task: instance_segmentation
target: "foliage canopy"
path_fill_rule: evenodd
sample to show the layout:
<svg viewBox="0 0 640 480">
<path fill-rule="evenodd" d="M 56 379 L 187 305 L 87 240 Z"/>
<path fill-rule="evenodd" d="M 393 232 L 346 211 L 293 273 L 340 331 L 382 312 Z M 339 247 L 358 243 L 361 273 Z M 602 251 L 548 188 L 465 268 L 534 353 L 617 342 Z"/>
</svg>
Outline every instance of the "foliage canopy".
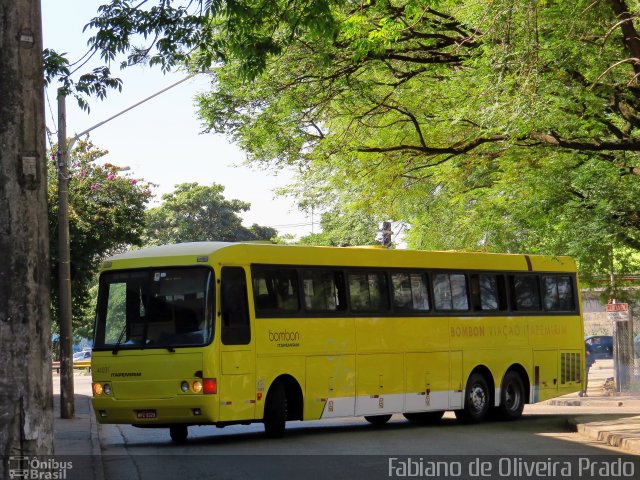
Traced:
<svg viewBox="0 0 640 480">
<path fill-rule="evenodd" d="M 200 112 L 207 129 L 226 134 L 247 152 L 249 162 L 271 168 L 293 166 L 299 170 L 298 182 L 290 189 L 302 205 L 408 222 L 412 227 L 407 239 L 411 246 L 427 248 L 460 248 L 573 254 L 586 272 L 605 272 L 616 262 L 631 270 L 638 267 L 626 252 L 640 250 L 639 157 L 640 146 L 640 38 L 637 27 L 640 5 L 624 0 L 578 0 L 574 2 L 527 0 L 372 0 L 357 2 L 333 0 L 303 0 L 294 4 L 280 0 L 243 0 L 145 1 L 113 0 L 103 5 L 88 27 L 96 30 L 89 47 L 109 62 L 124 54 L 126 66 L 146 61 L 168 69 L 187 63 L 195 72 L 212 68 L 212 91 L 199 97 Z"/>
<path fill-rule="evenodd" d="M 225 133 L 247 151 L 251 162 L 269 167 L 296 166 L 301 173 L 293 193 L 329 208 L 338 205 L 410 223 L 408 241 L 411 246 L 426 248 L 459 248 L 575 255 L 586 272 L 608 272 L 616 252 L 640 249 L 640 167 L 638 163 L 640 115 L 640 37 L 635 28 L 640 7 L 618 0 L 564 2 L 546 1 L 448 1 L 406 0 L 348 3 L 333 8 L 336 35 L 318 42 L 302 36 L 266 65 L 265 71 L 248 84 L 233 59 L 215 69 L 211 91 L 199 97 L 201 115 L 210 131 Z"/>
<path fill-rule="evenodd" d="M 224 187 L 215 183 L 210 186 L 205 186 L 194 183 L 183 183 L 176 186 L 173 192 L 162 196 L 163 204 L 146 211 L 145 245 L 153 245 L 201 241 L 236 241 L 269 240 L 277 235 L 277 231 L 270 227 L 265 227 L 255 224 L 248 228 L 244 227 L 238 214 L 249 209 L 250 205 L 239 200 L 228 200 L 223 197 Z"/>
<path fill-rule="evenodd" d="M 80 140 L 70 153 L 71 163 L 69 170 L 69 228 L 72 271 L 72 291 L 73 327 L 75 336 L 89 338 L 93 323 L 93 316 L 90 310 L 91 297 L 90 291 L 102 259 L 131 245 L 140 245 L 143 232 L 145 207 L 151 196 L 150 185 L 142 180 L 123 175 L 119 167 L 107 163 L 97 164 L 98 160 L 108 152 L 98 148 L 87 140 Z M 58 260 L 57 177 L 55 162 L 49 163 L 48 182 L 49 226 L 51 265 L 55 267 L 52 276 L 52 317 L 57 320 L 58 316 L 57 284 L 58 280 L 55 266 Z"/>
</svg>

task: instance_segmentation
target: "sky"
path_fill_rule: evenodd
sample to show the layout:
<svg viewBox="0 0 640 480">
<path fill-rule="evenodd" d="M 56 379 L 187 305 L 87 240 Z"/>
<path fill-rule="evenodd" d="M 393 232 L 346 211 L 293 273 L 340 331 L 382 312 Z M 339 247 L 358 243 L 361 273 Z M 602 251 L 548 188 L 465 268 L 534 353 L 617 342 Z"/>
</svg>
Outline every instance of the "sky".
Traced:
<svg viewBox="0 0 640 480">
<path fill-rule="evenodd" d="M 281 234 L 306 235 L 312 231 L 312 219 L 296 209 L 292 199 L 275 196 L 274 189 L 285 185 L 292 180 L 291 173 L 263 171 L 241 165 L 246 157 L 243 152 L 220 135 L 205 133 L 197 116 L 194 98 L 197 92 L 209 90 L 207 75 L 192 78 L 96 129 L 89 134 L 95 146 L 110 151 L 101 161 L 132 169 L 127 174 L 156 184 L 154 203 L 159 202 L 162 194 L 171 192 L 178 183 L 193 181 L 206 186 L 214 182 L 224 186 L 226 199 L 238 199 L 251 204 L 251 209 L 241 215 L 244 225 L 256 224 L 275 227 Z M 111 66 L 113 75 L 123 80 L 123 92 L 111 91 L 105 100 L 91 99 L 89 114 L 81 110 L 73 98 L 67 98 L 67 136 L 71 137 L 122 111 L 185 77 L 181 72 L 163 74 L 159 68 L 133 67 L 120 71 L 117 62 Z M 65 54 L 72 64 L 85 54 L 91 31 L 83 32 L 83 28 L 97 13 L 97 8 L 102 2 L 98 0 L 42 0 L 43 36 L 44 46 Z M 47 126 L 52 133 L 52 141 L 56 142 L 57 114 L 56 84 L 47 88 Z M 77 73 L 81 73 L 100 64 L 94 63 Z M 318 231 L 319 218 L 316 214 L 314 230 Z"/>
</svg>

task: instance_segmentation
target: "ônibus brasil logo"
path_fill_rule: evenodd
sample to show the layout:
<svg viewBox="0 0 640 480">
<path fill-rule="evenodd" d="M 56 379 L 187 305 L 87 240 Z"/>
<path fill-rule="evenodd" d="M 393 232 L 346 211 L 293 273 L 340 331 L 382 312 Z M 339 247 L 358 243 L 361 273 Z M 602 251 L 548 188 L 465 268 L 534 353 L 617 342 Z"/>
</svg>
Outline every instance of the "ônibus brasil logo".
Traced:
<svg viewBox="0 0 640 480">
<path fill-rule="evenodd" d="M 9 478 L 14 479 L 18 478 L 40 480 L 63 480 L 67 479 L 67 471 L 73 468 L 72 461 L 60 461 L 52 458 L 21 456 L 10 456 L 8 461 L 9 473 Z"/>
</svg>

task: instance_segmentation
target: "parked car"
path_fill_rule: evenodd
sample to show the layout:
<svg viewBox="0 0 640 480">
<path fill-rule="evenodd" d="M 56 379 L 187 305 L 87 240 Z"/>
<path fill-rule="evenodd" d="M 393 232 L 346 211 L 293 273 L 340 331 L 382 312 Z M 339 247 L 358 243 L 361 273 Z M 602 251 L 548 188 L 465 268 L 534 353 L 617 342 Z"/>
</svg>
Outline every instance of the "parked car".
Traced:
<svg viewBox="0 0 640 480">
<path fill-rule="evenodd" d="M 586 336 L 585 339 L 585 346 L 589 345 L 594 360 L 601 359 L 613 359 L 613 336 Z"/>
<path fill-rule="evenodd" d="M 90 350 L 83 350 L 85 351 L 78 352 L 73 354 L 73 358 L 72 356 L 74 362 L 79 361 L 90 361 L 92 356 L 92 351 Z"/>
</svg>

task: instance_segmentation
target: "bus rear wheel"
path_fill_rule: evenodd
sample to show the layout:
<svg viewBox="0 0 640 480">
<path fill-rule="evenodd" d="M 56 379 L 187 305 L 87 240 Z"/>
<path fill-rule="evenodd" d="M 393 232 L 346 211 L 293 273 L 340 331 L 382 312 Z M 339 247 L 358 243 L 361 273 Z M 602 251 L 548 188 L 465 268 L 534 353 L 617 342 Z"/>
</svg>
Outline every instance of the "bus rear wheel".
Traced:
<svg viewBox="0 0 640 480">
<path fill-rule="evenodd" d="M 406 419 L 413 423 L 424 425 L 435 423 L 439 421 L 443 416 L 445 412 L 443 411 L 431 411 L 427 412 L 423 412 L 407 413 L 403 414 Z"/>
<path fill-rule="evenodd" d="M 519 374 L 513 371 L 510 371 L 505 374 L 500 393 L 500 404 L 498 408 L 498 414 L 501 419 L 509 421 L 519 418 L 522 414 L 525 401 L 525 389 L 521 378 Z"/>
<path fill-rule="evenodd" d="M 263 421 L 266 435 L 271 438 L 281 438 L 284 434 L 287 415 L 287 398 L 284 386 L 281 382 L 277 382 L 270 390 L 267 396 L 264 413 Z"/>
<path fill-rule="evenodd" d="M 491 404 L 491 396 L 487 382 L 484 376 L 479 373 L 473 373 L 468 380 L 465 391 L 464 406 L 462 410 L 455 410 L 456 418 L 463 423 L 471 424 L 483 421 L 486 417 L 489 411 Z"/>
<path fill-rule="evenodd" d="M 391 417 L 390 413 L 387 415 L 380 415 L 366 416 L 364 417 L 366 421 L 367 421 L 373 425 L 377 426 L 381 426 L 387 423 Z"/>
<path fill-rule="evenodd" d="M 188 435 L 188 429 L 186 425 L 176 425 L 170 427 L 170 436 L 173 441 L 177 443 L 182 443 L 186 442 Z"/>
</svg>

